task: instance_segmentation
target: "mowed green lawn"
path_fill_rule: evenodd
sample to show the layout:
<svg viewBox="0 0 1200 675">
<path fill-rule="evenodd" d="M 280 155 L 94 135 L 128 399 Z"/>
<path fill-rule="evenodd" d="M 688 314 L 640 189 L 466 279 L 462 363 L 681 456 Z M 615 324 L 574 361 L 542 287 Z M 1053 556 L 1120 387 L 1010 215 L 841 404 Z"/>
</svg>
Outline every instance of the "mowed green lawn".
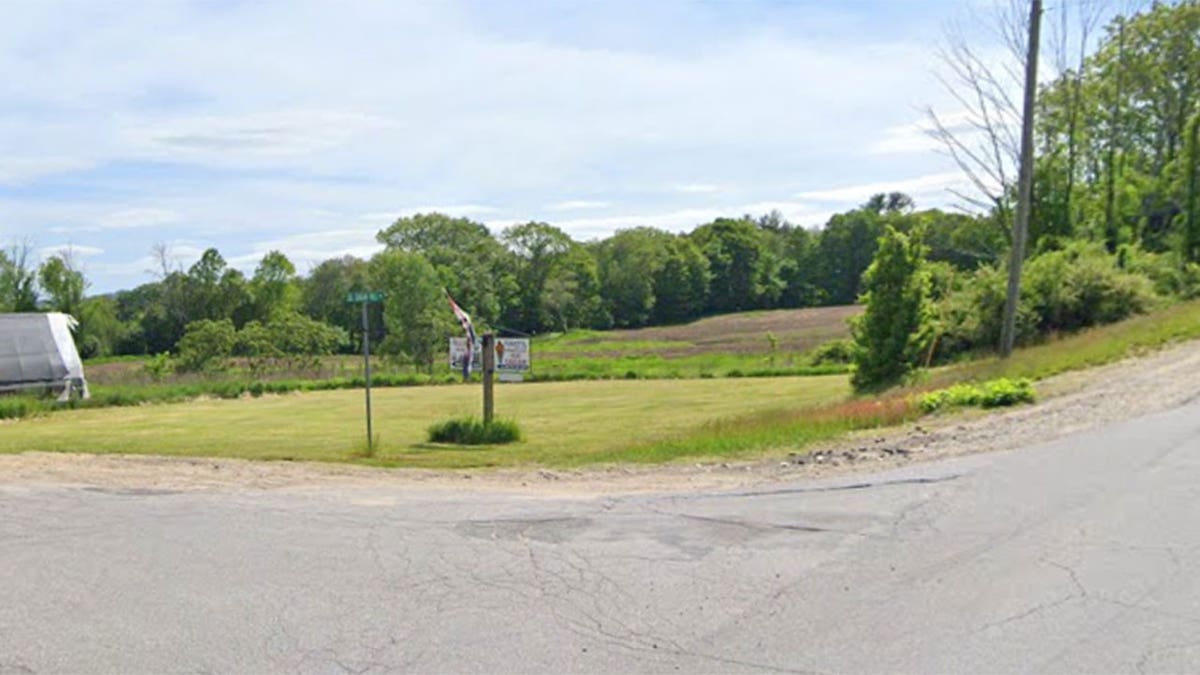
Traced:
<svg viewBox="0 0 1200 675">
<path fill-rule="evenodd" d="M 496 385 L 497 416 L 516 419 L 526 439 L 508 446 L 464 448 L 426 444 L 425 431 L 430 424 L 456 415 L 479 414 L 482 389 L 476 385 L 373 389 L 374 429 L 381 441 L 375 459 L 361 458 L 365 443 L 362 390 L 319 392 L 238 400 L 204 400 L 185 403 L 70 411 L 0 425 L 0 452 L 47 451 L 180 455 L 282 460 L 352 461 L 393 466 L 453 468 L 526 465 L 569 466 L 619 458 L 638 461 L 636 446 L 680 436 L 715 420 L 772 410 L 791 410 L 833 402 L 850 394 L 846 376 L 748 379 L 597 381 Z M 632 449 L 627 459 L 621 450 Z"/>
</svg>

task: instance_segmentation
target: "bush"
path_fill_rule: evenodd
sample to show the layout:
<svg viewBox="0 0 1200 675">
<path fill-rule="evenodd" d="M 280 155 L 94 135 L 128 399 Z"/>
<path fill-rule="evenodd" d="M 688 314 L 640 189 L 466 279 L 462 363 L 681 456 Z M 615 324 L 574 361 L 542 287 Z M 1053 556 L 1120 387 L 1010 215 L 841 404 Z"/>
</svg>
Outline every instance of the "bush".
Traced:
<svg viewBox="0 0 1200 675">
<path fill-rule="evenodd" d="M 1119 268 L 1117 257 L 1108 255 L 1100 245 L 1073 241 L 1062 249 L 1045 252 L 1033 258 L 1026 264 L 1016 319 L 1016 344 L 1028 345 L 1049 334 L 1111 323 L 1148 311 L 1157 299 L 1152 281 L 1146 276 Z M 979 269 L 959 290 L 946 297 L 939 305 L 938 357 L 940 361 L 964 352 L 994 349 L 999 341 L 1006 293 L 1007 275 L 1003 269 L 988 266 Z M 1141 266 L 1159 265 L 1162 261 L 1143 256 Z"/>
<path fill-rule="evenodd" d="M 232 353 L 236 344 L 236 329 L 230 320 L 224 319 L 220 321 L 204 320 L 196 321 L 188 324 L 184 335 L 178 343 L 179 356 L 177 361 L 179 370 L 187 372 L 197 372 L 220 369 L 226 365 L 225 361 Z"/>
<path fill-rule="evenodd" d="M 938 331 L 936 350 L 939 362 L 962 353 L 995 349 L 999 342 L 1007 289 L 1007 276 L 1005 271 L 993 266 L 980 267 L 965 283 L 960 290 L 945 297 L 938 308 Z M 1037 318 L 1029 305 L 1025 302 L 1018 304 L 1015 335 L 1017 344 L 1030 344 L 1037 336 Z"/>
<path fill-rule="evenodd" d="M 1168 296 L 1186 300 L 1200 296 L 1200 267 L 1193 263 L 1184 263 L 1177 252 L 1158 253 L 1148 252 L 1136 246 L 1125 246 L 1120 251 L 1121 260 L 1125 263 L 1121 266 L 1128 272 L 1146 277 L 1151 281 L 1155 293 L 1162 296 Z"/>
<path fill-rule="evenodd" d="M 1062 250 L 1049 252 L 1032 259 L 1028 264 L 1024 275 L 1021 301 L 1032 309 L 1037 318 L 1037 328 L 1040 333 L 1067 331 L 1115 322 L 1148 310 L 1156 298 L 1149 278 L 1119 269 L 1116 258 L 1106 254 L 1099 244 L 1075 242 Z"/>
<path fill-rule="evenodd" d="M 143 369 L 150 377 L 154 382 L 160 382 L 167 377 L 174 373 L 176 369 L 176 364 L 168 352 L 163 352 L 147 359 L 143 365 Z"/>
<path fill-rule="evenodd" d="M 1001 378 L 980 384 L 961 384 L 926 394 L 919 400 L 922 410 L 929 412 L 951 407 L 977 407 L 988 408 L 1014 406 L 1020 403 L 1033 402 L 1036 398 L 1036 393 L 1031 381 L 1027 379 L 1017 379 Z"/>
<path fill-rule="evenodd" d="M 840 339 L 823 343 L 813 350 L 810 362 L 814 365 L 849 364 L 853 361 L 855 350 L 853 341 L 849 339 Z"/>
<path fill-rule="evenodd" d="M 449 420 L 432 425 L 428 430 L 428 438 L 430 442 L 449 443 L 463 445 L 482 445 L 503 444 L 517 441 L 521 438 L 518 424 L 513 420 L 497 420 L 487 423 L 477 417 L 469 416 Z"/>
</svg>

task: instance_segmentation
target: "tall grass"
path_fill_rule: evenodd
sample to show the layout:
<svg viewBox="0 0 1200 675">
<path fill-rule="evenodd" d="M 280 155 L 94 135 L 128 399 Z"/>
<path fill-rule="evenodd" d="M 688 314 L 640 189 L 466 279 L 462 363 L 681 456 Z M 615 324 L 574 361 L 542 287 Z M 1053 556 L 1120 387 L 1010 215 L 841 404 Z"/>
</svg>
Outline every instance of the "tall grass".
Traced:
<svg viewBox="0 0 1200 675">
<path fill-rule="evenodd" d="M 832 439 L 854 431 L 892 426 L 915 420 L 923 414 L 915 398 L 907 393 L 898 393 L 884 397 L 868 399 L 853 399 L 814 408 L 780 409 L 714 421 L 697 430 L 668 439 L 636 445 L 625 449 L 582 455 L 573 458 L 577 463 L 632 462 L 654 463 L 686 458 L 724 457 L 732 458 L 758 454 L 777 449 L 800 449 L 815 443 Z"/>
</svg>

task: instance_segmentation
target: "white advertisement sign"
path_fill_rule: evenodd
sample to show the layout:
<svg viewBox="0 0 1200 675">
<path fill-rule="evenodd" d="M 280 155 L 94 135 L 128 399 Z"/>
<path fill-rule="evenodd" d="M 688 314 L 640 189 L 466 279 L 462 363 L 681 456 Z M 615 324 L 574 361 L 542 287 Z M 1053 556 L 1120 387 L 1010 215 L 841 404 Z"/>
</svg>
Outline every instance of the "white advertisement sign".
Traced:
<svg viewBox="0 0 1200 675">
<path fill-rule="evenodd" d="M 529 371 L 531 367 L 531 357 L 530 340 L 526 338 L 496 338 L 495 343 L 495 354 L 496 372 L 501 373 L 519 373 Z M 466 337 L 451 337 L 449 344 L 449 365 L 453 369 L 461 372 L 466 354 Z M 482 350 L 481 341 L 476 341 L 471 366 L 471 371 L 480 371 L 482 364 Z"/>
</svg>

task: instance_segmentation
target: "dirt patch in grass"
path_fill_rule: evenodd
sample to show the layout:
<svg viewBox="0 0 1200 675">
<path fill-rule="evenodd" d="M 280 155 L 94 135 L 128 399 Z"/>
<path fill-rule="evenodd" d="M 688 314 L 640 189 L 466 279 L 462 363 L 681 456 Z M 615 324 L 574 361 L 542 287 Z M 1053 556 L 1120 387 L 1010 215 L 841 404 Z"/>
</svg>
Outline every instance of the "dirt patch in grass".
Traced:
<svg viewBox="0 0 1200 675">
<path fill-rule="evenodd" d="M 149 379 L 144 372 L 144 362 L 140 361 L 117 361 L 95 364 L 85 364 L 85 375 L 91 384 L 102 384 L 143 380 Z"/>
<path fill-rule="evenodd" d="M 765 353 L 770 351 L 769 333 L 777 340 L 777 350 L 783 352 L 801 352 L 810 350 L 827 341 L 849 337 L 848 319 L 862 313 L 862 306 L 828 307 L 750 312 L 709 317 L 687 324 L 605 332 L 573 342 L 572 354 L 578 356 L 619 356 L 625 353 L 643 353 L 650 351 L 665 356 L 685 356 L 708 353 Z M 591 353 L 585 349 L 588 343 L 631 343 L 631 349 L 626 352 L 608 349 Z M 655 342 L 675 343 L 660 349 L 648 349 L 643 345 Z M 551 347 L 544 354 L 555 354 Z"/>
</svg>

